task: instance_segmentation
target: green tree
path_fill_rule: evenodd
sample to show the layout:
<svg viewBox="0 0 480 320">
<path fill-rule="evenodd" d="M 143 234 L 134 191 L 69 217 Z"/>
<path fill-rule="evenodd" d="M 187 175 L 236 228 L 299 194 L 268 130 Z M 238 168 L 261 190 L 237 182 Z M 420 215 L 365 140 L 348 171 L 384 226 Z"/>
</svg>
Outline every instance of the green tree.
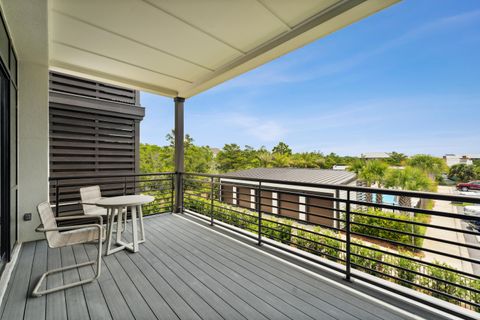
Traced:
<svg viewBox="0 0 480 320">
<path fill-rule="evenodd" d="M 452 166 L 449 170 L 448 177 L 453 180 L 461 182 L 467 182 L 475 179 L 480 178 L 480 174 L 479 176 L 480 171 L 479 169 L 480 167 L 476 167 L 473 165 L 459 164 L 457 164 Z"/>
<path fill-rule="evenodd" d="M 238 144 L 226 144 L 221 151 L 217 154 L 216 159 L 217 167 L 220 172 L 226 172 L 239 170 L 247 168 L 247 159 L 243 151 Z"/>
<path fill-rule="evenodd" d="M 349 171 L 353 172 L 358 176 L 363 168 L 365 166 L 366 162 L 364 159 L 360 159 L 358 158 L 351 162 L 348 168 Z"/>
<path fill-rule="evenodd" d="M 260 167 L 262 167 L 266 168 L 271 167 L 273 159 L 273 157 L 271 153 L 264 147 L 262 147 L 257 151 L 256 156 L 260 165 Z"/>
<path fill-rule="evenodd" d="M 408 167 L 408 166 L 403 169 L 389 169 L 386 174 L 385 181 L 385 186 L 399 189 L 403 190 L 418 191 L 428 191 L 432 189 L 433 184 L 432 180 L 428 176 L 426 172 L 421 169 L 414 167 Z M 406 207 L 412 207 L 411 200 L 410 196 L 399 196 L 399 205 Z"/>
<path fill-rule="evenodd" d="M 358 177 L 367 184 L 368 187 L 370 187 L 374 184 L 378 184 L 378 187 L 382 187 L 384 183 L 385 179 L 385 175 L 388 168 L 388 164 L 383 161 L 379 160 L 372 160 L 366 162 L 364 166 L 359 170 Z M 383 203 L 383 198 L 381 194 L 376 194 L 376 203 Z M 370 202 L 372 201 L 372 194 L 367 192 L 367 201 Z"/>
<path fill-rule="evenodd" d="M 389 154 L 390 156 L 387 160 L 387 162 L 391 165 L 396 166 L 400 166 L 404 165 L 405 161 L 407 160 L 408 156 L 402 153 L 399 153 L 394 151 Z"/>
<path fill-rule="evenodd" d="M 430 155 L 422 154 L 417 154 L 408 159 L 407 164 L 412 167 L 418 168 L 425 172 L 433 179 L 438 178 L 442 173 L 447 172 L 448 169 L 444 160 L 441 158 L 434 157 Z"/>
<path fill-rule="evenodd" d="M 289 167 L 291 162 L 290 157 L 288 154 L 274 153 L 273 155 L 273 159 L 272 163 L 273 167 L 282 168 Z"/>
<path fill-rule="evenodd" d="M 174 167 L 173 154 L 173 148 L 166 146 L 161 146 L 146 144 L 141 143 L 139 148 L 140 166 L 140 173 L 172 172 Z"/>
<path fill-rule="evenodd" d="M 283 142 L 279 142 L 272 150 L 272 154 L 290 155 L 292 154 L 292 150 L 291 149 L 287 144 Z"/>
</svg>

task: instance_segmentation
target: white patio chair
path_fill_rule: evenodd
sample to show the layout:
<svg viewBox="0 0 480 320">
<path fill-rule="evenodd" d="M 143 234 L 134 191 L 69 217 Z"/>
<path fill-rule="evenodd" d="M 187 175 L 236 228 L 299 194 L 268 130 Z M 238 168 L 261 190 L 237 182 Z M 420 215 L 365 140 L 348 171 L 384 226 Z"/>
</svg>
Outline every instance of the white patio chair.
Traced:
<svg viewBox="0 0 480 320">
<path fill-rule="evenodd" d="M 81 203 L 85 215 L 90 216 L 107 216 L 107 209 L 102 207 L 96 206 L 96 202 L 101 199 L 102 199 L 100 187 L 97 185 L 93 186 L 85 187 L 80 188 Z M 126 227 L 127 221 L 127 215 L 125 210 L 122 210 L 121 215 L 117 221 L 117 223 L 120 222 L 121 232 L 124 232 Z M 124 216 L 124 223 L 123 227 L 121 221 Z"/>
<path fill-rule="evenodd" d="M 77 264 L 50 270 L 42 274 L 32 292 L 33 296 L 37 297 L 76 286 L 82 285 L 96 280 L 100 276 L 101 268 L 102 238 L 102 216 L 96 216 L 99 222 L 96 224 L 88 224 L 59 227 L 57 225 L 57 221 L 66 220 L 72 220 L 93 219 L 89 216 L 74 216 L 59 218 L 56 219 L 48 201 L 38 204 L 37 208 L 40 218 L 42 224 L 35 231 L 45 233 L 47 243 L 50 248 L 57 248 L 96 241 L 98 242 L 98 248 L 97 259 Z M 46 277 L 52 274 L 58 273 L 75 268 L 79 268 L 95 264 L 96 262 L 95 276 L 91 278 L 47 289 L 41 291 L 40 288 Z"/>
</svg>

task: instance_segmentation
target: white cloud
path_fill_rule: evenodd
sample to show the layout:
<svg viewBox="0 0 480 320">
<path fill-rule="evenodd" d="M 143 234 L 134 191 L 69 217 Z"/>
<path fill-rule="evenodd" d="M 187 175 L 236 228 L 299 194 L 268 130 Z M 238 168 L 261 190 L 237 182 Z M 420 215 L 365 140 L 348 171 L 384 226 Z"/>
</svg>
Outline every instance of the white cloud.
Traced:
<svg viewBox="0 0 480 320">
<path fill-rule="evenodd" d="M 266 119 L 234 113 L 226 117 L 230 123 L 245 131 L 249 135 L 261 141 L 266 142 L 272 142 L 280 140 L 284 137 L 287 131 L 280 123 L 275 120 L 270 119 L 270 117 Z"/>
</svg>

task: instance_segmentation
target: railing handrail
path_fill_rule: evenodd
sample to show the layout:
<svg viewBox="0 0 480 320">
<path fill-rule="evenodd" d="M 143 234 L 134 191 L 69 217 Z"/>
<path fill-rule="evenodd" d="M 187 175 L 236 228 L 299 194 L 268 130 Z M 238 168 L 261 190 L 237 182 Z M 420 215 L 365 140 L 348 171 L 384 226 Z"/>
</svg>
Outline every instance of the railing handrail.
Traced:
<svg viewBox="0 0 480 320">
<path fill-rule="evenodd" d="M 248 181 L 266 183 L 308 187 L 318 188 L 335 189 L 345 191 L 349 191 L 371 193 L 378 193 L 391 195 L 406 196 L 414 198 L 426 198 L 435 200 L 439 200 L 459 202 L 464 202 L 480 204 L 480 193 L 479 197 L 475 197 L 458 195 L 451 195 L 438 193 L 434 192 L 416 191 L 392 189 L 364 187 L 335 184 L 330 184 L 310 183 L 294 181 L 284 181 L 268 179 L 240 177 L 235 177 L 227 175 L 219 174 L 191 173 L 183 173 L 184 175 L 221 178 L 227 179 Z"/>
<path fill-rule="evenodd" d="M 49 181 L 73 180 L 82 179 L 93 179 L 114 178 L 134 177 L 143 176 L 151 176 L 168 175 L 172 175 L 176 173 L 174 172 L 161 172 L 157 173 L 129 173 L 119 174 L 111 175 L 113 174 L 105 175 L 74 175 L 70 176 L 54 177 L 49 177 Z"/>
</svg>

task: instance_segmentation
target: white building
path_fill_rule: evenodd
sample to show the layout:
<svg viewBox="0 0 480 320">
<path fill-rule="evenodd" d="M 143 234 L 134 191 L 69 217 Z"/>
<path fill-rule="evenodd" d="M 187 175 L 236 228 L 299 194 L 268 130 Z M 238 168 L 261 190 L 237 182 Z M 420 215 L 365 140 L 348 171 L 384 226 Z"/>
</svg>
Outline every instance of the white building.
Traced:
<svg viewBox="0 0 480 320">
<path fill-rule="evenodd" d="M 443 157 L 448 167 L 449 166 L 450 167 L 457 164 L 461 164 L 472 165 L 474 160 L 480 160 L 480 154 L 469 154 L 461 155 L 451 154 L 447 154 Z"/>
</svg>

